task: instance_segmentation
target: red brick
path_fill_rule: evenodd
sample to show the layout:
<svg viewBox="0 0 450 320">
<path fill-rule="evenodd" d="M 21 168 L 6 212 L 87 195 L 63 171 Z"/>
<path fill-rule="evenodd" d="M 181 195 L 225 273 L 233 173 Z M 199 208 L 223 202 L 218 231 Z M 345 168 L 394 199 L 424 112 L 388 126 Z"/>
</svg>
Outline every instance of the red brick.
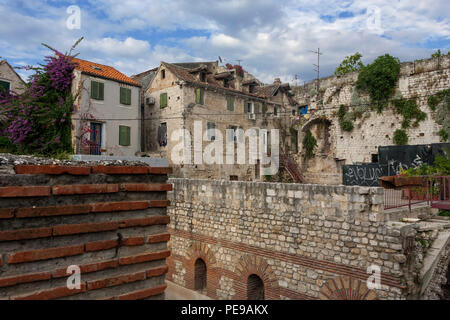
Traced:
<svg viewBox="0 0 450 320">
<path fill-rule="evenodd" d="M 29 239 L 33 239 L 46 237 L 50 237 L 52 234 L 52 229 L 53 228 L 50 227 L 46 228 L 37 228 L 23 229 L 6 231 L 0 232 L 0 241 L 9 241 Z"/>
<path fill-rule="evenodd" d="M 80 266 L 80 270 L 82 274 L 87 273 L 89 273 L 99 271 L 107 269 L 115 268 L 119 265 L 117 260 L 107 260 L 109 261 L 98 262 Z M 53 272 L 52 275 L 53 278 L 67 277 L 71 275 L 67 273 L 67 267 L 65 268 L 59 269 Z"/>
<path fill-rule="evenodd" d="M 65 215 L 69 215 L 88 214 L 91 208 L 90 205 L 72 205 L 68 206 L 55 206 L 47 207 L 25 208 L 18 208 L 16 216 L 17 218 L 34 217 L 54 216 Z"/>
<path fill-rule="evenodd" d="M 44 249 L 27 251 L 10 254 L 8 256 L 8 264 L 11 264 L 27 262 L 51 259 L 82 254 L 84 251 L 84 245 L 79 245 L 77 246 L 61 247 Z"/>
<path fill-rule="evenodd" d="M 80 175 L 89 175 L 91 172 L 91 168 L 89 167 L 65 166 L 53 165 L 19 165 L 14 167 L 16 174 L 40 174 L 59 175 L 63 174 Z"/>
<path fill-rule="evenodd" d="M 14 216 L 14 209 L 12 208 L 1 208 L 0 211 L 0 219 L 4 219 L 13 218 Z"/>
<path fill-rule="evenodd" d="M 127 246 L 132 246 L 143 245 L 145 242 L 145 238 L 143 237 L 135 237 L 131 238 L 127 238 L 123 240 L 122 245 Z"/>
<path fill-rule="evenodd" d="M 144 183 L 126 183 L 121 185 L 121 189 L 124 191 L 133 192 L 149 192 L 168 191 L 172 191 L 173 187 L 172 184 L 162 184 L 154 183 L 150 184 Z"/>
<path fill-rule="evenodd" d="M 127 211 L 140 210 L 147 209 L 149 205 L 148 201 L 132 201 L 128 202 L 117 202 L 99 203 L 91 204 L 91 212 L 106 212 L 123 211 Z"/>
<path fill-rule="evenodd" d="M 99 280 L 89 281 L 87 284 L 87 290 L 92 290 L 101 289 L 101 288 L 114 286 L 128 283 L 145 280 L 146 276 L 146 272 L 138 272 L 136 273 L 130 274 L 117 276 Z"/>
<path fill-rule="evenodd" d="M 170 201 L 168 200 L 150 200 L 149 202 L 149 206 L 152 207 L 165 207 L 170 206 Z"/>
<path fill-rule="evenodd" d="M 119 300 L 131 300 L 144 299 L 146 298 L 164 293 L 165 290 L 167 286 L 166 284 L 160 286 L 148 289 L 141 290 L 132 292 L 127 294 L 121 295 L 116 298 Z"/>
<path fill-rule="evenodd" d="M 92 169 L 93 173 L 100 173 L 113 175 L 128 174 L 147 174 L 148 172 L 148 167 L 144 166 L 93 166 Z"/>
<path fill-rule="evenodd" d="M 39 291 L 34 293 L 20 296 L 13 297 L 13 300 L 48 300 L 53 299 L 60 298 L 73 295 L 87 291 L 86 290 L 86 284 L 82 283 L 79 289 L 69 289 L 65 286 L 48 290 Z"/>
<path fill-rule="evenodd" d="M 13 276 L 8 277 L 0 279 L 0 287 L 5 287 L 14 285 L 22 283 L 34 282 L 35 281 L 48 280 L 52 277 L 50 272 L 41 272 L 39 273 L 25 274 Z"/>
<path fill-rule="evenodd" d="M 145 218 L 123 220 L 120 224 L 120 228 L 124 228 L 141 226 L 158 225 L 164 225 L 169 224 L 170 220 L 169 216 L 157 216 L 153 217 Z"/>
<path fill-rule="evenodd" d="M 160 276 L 167 273 L 168 271 L 168 266 L 164 266 L 162 267 L 161 267 L 150 269 L 146 271 L 147 278 L 156 277 L 156 276 Z"/>
<path fill-rule="evenodd" d="M 170 251 L 166 250 L 168 251 L 155 252 L 151 253 L 145 253 L 131 256 L 127 257 L 120 258 L 119 263 L 121 265 L 125 265 L 134 264 L 151 261 L 160 260 L 170 256 Z"/>
<path fill-rule="evenodd" d="M 64 195 L 85 194 L 111 193 L 119 192 L 118 184 L 87 184 L 85 185 L 67 185 L 53 186 L 52 191 L 54 195 Z"/>
<path fill-rule="evenodd" d="M 152 174 L 172 174 L 173 171 L 172 168 L 168 167 L 149 167 L 148 170 L 149 173 Z"/>
<path fill-rule="evenodd" d="M 160 234 L 152 235 L 148 236 L 147 241 L 147 243 L 155 243 L 166 242 L 170 240 L 170 234 L 166 233 L 164 234 Z"/>
<path fill-rule="evenodd" d="M 100 241 L 88 243 L 85 244 L 85 251 L 88 252 L 104 250 L 106 250 L 117 247 L 118 245 L 118 240 L 106 240 L 104 241 Z"/>
<path fill-rule="evenodd" d="M 82 224 L 78 224 L 62 225 L 53 227 L 53 235 L 55 236 L 68 235 L 95 232 L 109 231 L 118 229 L 119 225 L 119 222 L 100 222 L 98 223 Z"/>
<path fill-rule="evenodd" d="M 0 197 L 33 197 L 50 196 L 50 187 L 48 186 L 15 186 L 13 187 L 0 187 Z"/>
</svg>

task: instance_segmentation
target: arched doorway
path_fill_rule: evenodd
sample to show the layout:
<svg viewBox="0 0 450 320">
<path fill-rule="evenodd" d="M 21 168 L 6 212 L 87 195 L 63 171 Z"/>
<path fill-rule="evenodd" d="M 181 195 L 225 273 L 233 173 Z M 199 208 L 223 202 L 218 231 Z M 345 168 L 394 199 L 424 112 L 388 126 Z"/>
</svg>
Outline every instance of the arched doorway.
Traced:
<svg viewBox="0 0 450 320">
<path fill-rule="evenodd" d="M 207 277 L 207 270 L 205 262 L 200 258 L 198 258 L 195 263 L 194 278 L 194 289 L 203 293 L 206 291 Z"/>
<path fill-rule="evenodd" d="M 264 284 L 262 280 L 259 276 L 253 274 L 248 277 L 247 284 L 247 299 L 250 300 L 264 300 Z"/>
</svg>

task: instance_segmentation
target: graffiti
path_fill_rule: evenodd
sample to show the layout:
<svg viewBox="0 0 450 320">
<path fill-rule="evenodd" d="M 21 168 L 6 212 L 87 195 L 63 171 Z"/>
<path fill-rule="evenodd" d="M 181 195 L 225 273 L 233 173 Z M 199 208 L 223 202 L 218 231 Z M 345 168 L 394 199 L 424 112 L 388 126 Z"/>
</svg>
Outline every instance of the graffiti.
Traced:
<svg viewBox="0 0 450 320">
<path fill-rule="evenodd" d="M 353 165 L 343 165 L 343 179 L 344 185 L 372 186 L 377 186 L 379 185 L 378 181 L 381 177 L 386 175 L 387 171 L 387 166 L 383 165 L 368 163 L 369 164 Z"/>
</svg>

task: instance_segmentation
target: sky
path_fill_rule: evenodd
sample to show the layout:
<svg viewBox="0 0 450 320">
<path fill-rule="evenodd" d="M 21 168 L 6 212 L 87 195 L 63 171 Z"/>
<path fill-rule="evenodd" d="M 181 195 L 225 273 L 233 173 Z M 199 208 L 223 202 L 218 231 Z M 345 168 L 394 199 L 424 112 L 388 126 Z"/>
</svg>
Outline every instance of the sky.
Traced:
<svg viewBox="0 0 450 320">
<path fill-rule="evenodd" d="M 363 1 L 299 0 L 111 0 L 0 0 L 0 57 L 5 58 L 14 66 L 36 65 L 52 52 L 40 44 L 45 43 L 65 53 L 81 37 L 85 38 L 75 50 L 80 58 L 112 66 L 129 76 L 159 66 L 160 62 L 216 61 L 221 58 L 223 63 L 240 64 L 249 72 L 265 83 L 272 83 L 276 77 L 292 84 L 308 82 L 316 77 L 317 55 L 313 52 L 320 48 L 320 76 L 329 76 L 344 58 L 357 52 L 361 53 L 365 64 L 372 62 L 376 57 L 388 53 L 405 61 L 427 58 L 438 49 L 445 53 L 450 52 L 450 0 L 421 1 L 413 0 L 367 0 Z M 80 18 L 77 26 L 76 11 L 67 10 L 72 6 L 79 8 Z M 17 71 L 25 80 L 29 74 L 22 69 Z"/>
</svg>

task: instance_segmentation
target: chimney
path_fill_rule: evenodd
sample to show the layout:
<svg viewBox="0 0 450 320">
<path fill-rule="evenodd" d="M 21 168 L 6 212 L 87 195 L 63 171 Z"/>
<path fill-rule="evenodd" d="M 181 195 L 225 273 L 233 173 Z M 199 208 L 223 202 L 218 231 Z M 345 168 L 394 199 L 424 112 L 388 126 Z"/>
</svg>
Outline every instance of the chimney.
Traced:
<svg viewBox="0 0 450 320">
<path fill-rule="evenodd" d="M 275 84 L 281 84 L 281 82 L 280 78 L 275 78 L 274 83 Z"/>
</svg>

